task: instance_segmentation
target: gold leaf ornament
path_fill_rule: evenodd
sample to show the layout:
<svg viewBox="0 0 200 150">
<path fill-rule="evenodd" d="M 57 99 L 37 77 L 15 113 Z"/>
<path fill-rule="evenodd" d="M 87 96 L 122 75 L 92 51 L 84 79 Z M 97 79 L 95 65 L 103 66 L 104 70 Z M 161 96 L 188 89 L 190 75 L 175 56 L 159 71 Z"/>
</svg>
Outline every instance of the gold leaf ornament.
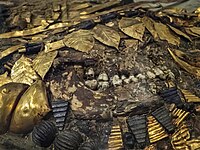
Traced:
<svg viewBox="0 0 200 150">
<path fill-rule="evenodd" d="M 150 18 L 148 17 L 144 17 L 143 16 L 142 21 L 147 29 L 152 35 L 154 38 L 154 40 L 158 41 L 159 39 L 161 40 L 165 40 L 169 43 L 175 45 L 180 45 L 180 41 L 179 37 L 172 33 L 169 28 L 165 25 L 161 23 L 156 22 Z"/>
<path fill-rule="evenodd" d="M 177 56 L 175 55 L 173 51 L 176 51 L 177 51 L 179 50 L 175 50 L 171 51 L 173 50 L 170 50 L 168 47 L 168 50 L 172 57 L 180 66 L 182 68 L 188 72 L 198 77 L 199 79 L 200 75 L 200 68 L 196 67 L 193 66 L 182 60 Z"/>
<path fill-rule="evenodd" d="M 200 35 L 200 27 L 190 27 L 189 30 L 193 33 L 199 35 Z"/>
<path fill-rule="evenodd" d="M 156 31 L 157 32 L 159 37 L 161 40 L 165 40 L 169 43 L 175 45 L 180 45 L 180 38 L 172 33 L 167 26 L 161 23 L 154 22 L 154 26 Z"/>
<path fill-rule="evenodd" d="M 118 32 L 111 28 L 104 25 L 101 25 L 99 24 L 95 26 L 92 31 L 93 31 L 93 34 L 95 38 L 96 39 L 102 43 L 108 46 L 110 46 L 114 47 L 118 49 L 118 48 L 120 41 L 120 36 Z"/>
<path fill-rule="evenodd" d="M 141 18 L 135 17 L 137 18 L 125 18 L 123 17 L 119 22 L 119 27 L 121 31 L 122 31 L 129 36 L 139 40 L 142 41 L 142 38 L 144 34 L 145 28 L 144 24 L 143 23 L 142 21 L 141 23 Z"/>
<path fill-rule="evenodd" d="M 16 61 L 12 68 L 11 73 L 11 80 L 12 78 L 13 82 L 22 83 L 26 84 L 31 85 L 34 81 L 35 80 L 39 79 L 39 77 L 36 73 L 34 69 L 32 67 L 32 60 L 24 56 L 21 57 L 21 58 Z"/>
<path fill-rule="evenodd" d="M 54 60 L 57 55 L 58 52 L 57 51 L 53 51 L 46 53 L 43 50 L 42 53 L 41 51 L 33 61 L 33 69 L 39 74 L 42 79 L 44 79 L 44 78 L 46 74 L 50 68 Z"/>
<path fill-rule="evenodd" d="M 182 36 L 190 41 L 192 41 L 190 37 L 186 34 L 180 30 L 172 26 L 168 25 L 172 31 L 173 31 L 177 34 L 181 36 Z"/>
<path fill-rule="evenodd" d="M 44 117 L 50 110 L 50 108 L 48 102 L 47 95 L 46 91 L 45 86 L 41 80 L 37 80 L 30 86 L 22 96 L 19 101 L 13 113 L 10 126 L 10 131 L 14 133 L 25 133 L 29 132 L 33 129 L 34 125 Z"/>
<path fill-rule="evenodd" d="M 142 21 L 147 29 L 152 35 L 155 41 L 156 40 L 157 41 L 159 39 L 158 34 L 154 26 L 154 23 L 155 21 L 148 17 L 144 17 L 143 16 Z"/>
<path fill-rule="evenodd" d="M 63 40 L 64 44 L 68 47 L 71 47 L 75 49 L 80 51 L 88 53 L 86 52 L 89 52 L 93 48 L 95 41 L 90 31 L 86 30 L 79 30 L 77 31 L 76 31 L 72 33 L 67 35 Z"/>
</svg>

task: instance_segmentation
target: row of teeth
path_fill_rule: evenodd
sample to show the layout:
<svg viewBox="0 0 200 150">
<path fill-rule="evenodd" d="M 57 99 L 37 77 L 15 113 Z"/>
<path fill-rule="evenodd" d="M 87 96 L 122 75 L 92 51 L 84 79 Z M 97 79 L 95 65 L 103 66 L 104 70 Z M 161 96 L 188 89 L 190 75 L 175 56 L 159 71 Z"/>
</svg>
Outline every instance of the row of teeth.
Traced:
<svg viewBox="0 0 200 150">
<path fill-rule="evenodd" d="M 172 72 L 168 70 L 166 71 L 162 71 L 162 70 L 158 68 L 155 68 L 151 71 L 147 71 L 146 73 L 135 75 L 137 76 L 131 75 L 128 77 L 124 75 L 119 76 L 117 74 L 109 78 L 107 74 L 104 72 L 99 74 L 99 75 L 96 80 L 95 77 L 95 73 L 93 69 L 94 68 L 90 68 L 85 74 L 86 76 L 85 85 L 94 90 L 98 89 L 99 90 L 105 90 L 111 86 L 118 87 L 116 86 L 121 86 L 124 84 L 128 84 L 132 82 L 138 83 L 137 82 L 140 80 L 150 79 L 154 79 L 154 78 L 158 77 L 162 79 L 166 78 L 167 75 L 171 76 L 172 78 L 173 74 Z"/>
</svg>

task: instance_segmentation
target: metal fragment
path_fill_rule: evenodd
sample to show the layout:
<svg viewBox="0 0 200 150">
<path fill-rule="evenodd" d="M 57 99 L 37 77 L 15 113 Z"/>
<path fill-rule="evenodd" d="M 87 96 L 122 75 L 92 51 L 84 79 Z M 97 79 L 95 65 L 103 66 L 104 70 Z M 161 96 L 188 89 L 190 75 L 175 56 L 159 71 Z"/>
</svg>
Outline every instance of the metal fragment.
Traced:
<svg viewBox="0 0 200 150">
<path fill-rule="evenodd" d="M 158 35 L 161 40 L 165 40 L 169 42 L 168 43 L 175 45 L 180 45 L 180 38 L 171 32 L 167 26 L 161 23 L 154 22 L 154 26 L 156 31 Z"/>
<path fill-rule="evenodd" d="M 55 140 L 54 142 L 54 146 L 55 150 L 63 150 L 72 149 L 77 150 L 83 141 L 82 137 L 81 137 L 80 133 L 76 132 L 78 131 L 69 130 L 65 130 L 65 131 L 58 135 Z"/>
<path fill-rule="evenodd" d="M 186 143 L 190 148 L 190 150 L 199 150 L 200 148 L 200 139 L 194 139 L 186 141 Z"/>
<path fill-rule="evenodd" d="M 108 143 L 108 149 L 111 150 L 118 150 L 123 148 L 123 143 L 122 138 L 121 129 L 118 123 L 116 126 L 115 123 L 112 127 L 111 132 Z"/>
<path fill-rule="evenodd" d="M 55 100 L 57 101 L 52 101 L 52 105 L 51 103 L 52 107 L 53 115 L 55 119 L 56 123 L 56 128 L 57 126 L 58 130 L 62 131 L 64 128 L 66 119 L 69 109 L 69 102 L 64 100 Z"/>
<path fill-rule="evenodd" d="M 180 30 L 172 26 L 168 25 L 168 27 L 171 27 L 169 28 L 177 34 L 181 36 L 182 36 L 187 39 L 191 42 L 192 41 L 190 37 L 186 34 Z"/>
<path fill-rule="evenodd" d="M 90 8 L 85 9 L 84 11 L 79 14 L 81 15 L 85 15 L 93 13 L 97 11 L 99 11 L 103 9 L 107 8 L 120 3 L 120 0 L 111 0 L 111 1 L 106 3 L 97 5 Z"/>
<path fill-rule="evenodd" d="M 42 122 L 35 126 L 32 133 L 32 141 L 37 145 L 41 147 L 49 147 L 53 142 L 56 136 L 57 131 L 56 127 L 53 122 L 47 121 L 42 121 Z"/>
<path fill-rule="evenodd" d="M 46 30 L 45 28 L 49 25 L 45 20 L 42 20 L 42 24 L 44 25 L 34 28 L 20 31 L 14 31 L 0 34 L 0 39 L 9 38 L 18 37 L 32 35 L 42 32 Z"/>
<path fill-rule="evenodd" d="M 186 141 L 190 139 L 190 135 L 188 127 L 187 128 L 186 123 L 183 122 L 179 127 L 175 133 L 174 132 L 172 136 L 171 143 L 172 145 L 175 150 L 189 150 L 189 148 L 187 144 L 186 145 Z"/>
<path fill-rule="evenodd" d="M 199 79 L 200 75 L 200 68 L 198 67 L 193 66 L 182 60 L 173 53 L 173 51 L 177 51 L 176 50 L 172 50 L 168 48 L 168 50 L 172 57 L 180 66 L 181 67 L 187 71 L 188 72 L 198 77 Z"/>
<path fill-rule="evenodd" d="M 174 124 L 177 126 L 179 126 L 190 113 L 184 110 L 180 109 L 179 109 L 174 105 L 172 105 L 170 109 L 172 110 L 170 110 L 172 114 L 173 117 L 174 115 L 175 119 Z"/>
<path fill-rule="evenodd" d="M 136 140 L 134 136 L 131 132 L 125 132 L 123 135 L 123 143 L 125 148 L 129 149 L 133 149 L 136 143 Z"/>
<path fill-rule="evenodd" d="M 167 131 L 168 132 L 170 133 L 174 131 L 175 127 L 172 123 L 172 117 L 171 117 L 169 112 L 165 106 L 162 106 L 160 107 L 154 111 L 152 112 L 152 116 L 156 118 L 156 119 Z"/>
<path fill-rule="evenodd" d="M 154 143 L 167 137 L 168 137 L 168 135 L 163 127 L 158 122 L 153 116 L 149 116 L 148 118 L 147 116 L 148 123 L 147 128 L 148 126 L 148 131 L 150 143 Z"/>
<path fill-rule="evenodd" d="M 199 102 L 200 102 L 200 98 L 193 94 L 188 90 L 181 89 L 181 93 L 182 92 L 186 102 L 191 103 L 196 102 L 194 103 Z"/>
<path fill-rule="evenodd" d="M 65 45 L 63 41 L 64 40 L 58 40 L 58 41 L 50 43 L 45 44 L 45 49 L 44 50 L 46 53 L 49 52 L 57 50 L 61 48 L 65 47 Z"/>
<path fill-rule="evenodd" d="M 162 91 L 159 92 L 159 95 L 163 98 L 166 103 L 173 103 L 177 105 L 181 104 L 182 103 L 183 103 L 179 94 L 178 91 L 177 87 L 173 87 L 175 86 L 171 87 Z"/>
<path fill-rule="evenodd" d="M 129 117 L 127 121 L 129 127 L 131 131 L 134 135 L 138 144 L 139 144 L 139 146 L 144 148 L 147 144 L 148 143 L 147 138 L 147 120 L 146 115 L 134 115 L 136 116 Z"/>
</svg>

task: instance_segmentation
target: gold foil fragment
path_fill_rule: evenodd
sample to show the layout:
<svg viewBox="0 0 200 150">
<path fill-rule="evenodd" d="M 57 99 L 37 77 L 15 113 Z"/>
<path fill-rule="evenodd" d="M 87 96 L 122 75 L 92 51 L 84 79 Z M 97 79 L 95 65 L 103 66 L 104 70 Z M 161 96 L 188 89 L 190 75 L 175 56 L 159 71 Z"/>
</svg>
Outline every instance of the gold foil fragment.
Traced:
<svg viewBox="0 0 200 150">
<path fill-rule="evenodd" d="M 58 20 L 61 14 L 59 13 L 61 12 L 54 12 L 52 18 L 54 21 Z"/>
<path fill-rule="evenodd" d="M 21 58 L 16 61 L 12 68 L 11 73 L 11 79 L 14 81 L 12 82 L 23 83 L 30 85 L 34 82 L 34 80 L 40 79 L 39 78 L 39 77 L 36 73 L 34 69 L 32 67 L 32 60 L 24 56 L 21 57 Z"/>
<path fill-rule="evenodd" d="M 199 150 L 200 148 L 200 139 L 193 139 L 186 142 L 186 143 L 190 148 L 190 150 Z"/>
<path fill-rule="evenodd" d="M 45 86 L 41 80 L 38 80 L 31 85 L 22 96 L 18 103 L 16 108 L 13 113 L 10 126 L 10 131 L 14 133 L 20 133 L 20 134 L 29 132 L 33 129 L 34 125 L 38 123 L 50 110 L 50 108 L 48 102 L 47 95 L 46 91 Z"/>
<path fill-rule="evenodd" d="M 10 47 L 9 48 L 5 50 L 0 52 L 0 59 L 1 59 L 19 50 L 19 49 L 23 49 L 26 48 L 22 45 L 18 45 Z"/>
<path fill-rule="evenodd" d="M 90 3 L 77 3 L 79 4 L 74 4 L 73 7 L 70 8 L 70 11 L 77 11 L 83 9 L 85 9 L 92 6 L 92 4 Z"/>
<path fill-rule="evenodd" d="M 111 150 L 118 150 L 123 148 L 123 143 L 122 138 L 121 129 L 119 125 L 113 125 L 111 131 L 111 132 L 108 143 L 108 149 Z"/>
<path fill-rule="evenodd" d="M 175 119 L 173 123 L 177 126 L 179 126 L 183 121 L 189 114 L 190 113 L 181 109 L 176 108 L 176 106 L 172 104 L 171 109 L 170 107 L 172 115 L 172 116 L 176 118 Z"/>
<path fill-rule="evenodd" d="M 28 86 L 23 84 L 17 83 L 9 83 L 0 87 L 0 134 L 4 134 L 9 128 L 12 115 L 12 111 L 13 112 L 15 108 L 18 103 L 20 97 L 28 87 Z"/>
<path fill-rule="evenodd" d="M 200 35 L 200 27 L 196 27 L 194 26 L 189 28 L 192 33 Z"/>
<path fill-rule="evenodd" d="M 0 87 L 5 84 L 12 82 L 11 78 L 9 77 L 8 76 L 8 72 L 3 73 L 5 74 L 0 75 Z"/>
<path fill-rule="evenodd" d="M 184 121 L 175 132 L 172 136 L 171 141 L 171 143 L 173 147 L 175 150 L 180 150 L 178 149 L 183 150 L 189 150 L 189 148 L 186 143 L 186 141 L 190 139 L 190 135 L 189 130 Z"/>
<path fill-rule="evenodd" d="M 107 8 L 120 3 L 120 0 L 112 0 L 109 2 L 105 3 L 94 6 L 86 9 L 84 11 L 79 14 L 81 15 L 85 15 L 93 13 L 97 11 L 99 11 L 103 9 Z"/>
<path fill-rule="evenodd" d="M 200 98 L 193 94 L 188 90 L 181 89 L 182 94 L 184 95 L 185 101 L 190 103 L 191 101 L 191 103 L 194 102 L 200 102 Z"/>
<path fill-rule="evenodd" d="M 43 50 L 42 53 L 41 51 L 33 61 L 33 69 L 39 74 L 42 79 L 44 79 L 44 78 L 46 74 L 50 68 L 54 60 L 57 55 L 58 52 L 56 51 L 54 51 L 46 53 Z"/>
<path fill-rule="evenodd" d="M 193 66 L 184 61 L 179 58 L 173 53 L 171 49 L 168 48 L 168 50 L 172 57 L 180 66 L 180 67 L 184 69 L 188 72 L 198 77 L 199 79 L 200 75 L 200 68 L 196 67 Z"/>
<path fill-rule="evenodd" d="M 168 135 L 165 130 L 157 121 L 153 116 L 150 116 L 146 119 L 148 119 L 148 123 L 147 128 L 148 126 L 148 131 L 150 142 L 151 143 L 153 143 L 165 138 L 169 136 Z"/>
<path fill-rule="evenodd" d="M 146 149 L 143 150 L 157 150 L 156 146 L 154 145 L 150 145 L 144 148 Z"/>
<path fill-rule="evenodd" d="M 172 26 L 168 25 L 169 28 L 177 34 L 181 36 L 182 36 L 190 41 L 192 41 L 190 37 L 186 34 L 180 30 Z"/>
<path fill-rule="evenodd" d="M 45 44 L 45 50 L 43 51 L 48 52 L 49 52 L 57 50 L 61 48 L 65 47 L 65 45 L 63 41 L 64 40 L 60 40 L 55 42 Z"/>
<path fill-rule="evenodd" d="M 32 35 L 42 32 L 46 30 L 45 28 L 49 25 L 45 20 L 42 20 L 42 24 L 41 26 L 30 29 L 19 31 L 14 31 L 0 34 L 0 39 L 8 38 L 17 37 Z"/>
</svg>

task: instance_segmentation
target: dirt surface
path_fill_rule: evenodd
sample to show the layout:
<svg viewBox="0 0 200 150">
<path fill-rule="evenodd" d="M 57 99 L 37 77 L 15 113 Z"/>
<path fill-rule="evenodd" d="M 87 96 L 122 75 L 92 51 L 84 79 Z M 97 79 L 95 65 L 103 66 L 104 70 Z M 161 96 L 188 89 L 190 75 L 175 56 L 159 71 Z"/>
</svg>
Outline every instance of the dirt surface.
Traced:
<svg viewBox="0 0 200 150">
<path fill-rule="evenodd" d="M 179 64 L 174 61 L 167 48 L 184 50 L 182 52 L 189 52 L 193 50 L 200 50 L 199 37 L 192 37 L 191 42 L 182 36 L 176 36 L 180 38 L 180 45 L 174 45 L 169 43 L 165 40 L 156 40 L 149 31 L 145 30 L 142 39 L 131 38 L 119 29 L 119 18 L 101 24 L 102 24 L 118 33 L 121 39 L 118 48 L 100 40 L 95 40 L 92 49 L 87 52 L 74 50 L 74 48 L 64 47 L 58 50 L 58 54 L 54 60 L 52 66 L 43 79 L 46 87 L 50 104 L 61 99 L 70 102 L 70 109 L 65 124 L 64 129 L 70 129 L 80 132 L 85 142 L 91 139 L 97 139 L 100 144 L 99 149 L 109 149 L 107 145 L 113 124 L 113 120 L 118 119 L 124 124 L 123 119 L 133 115 L 149 114 L 164 103 L 167 109 L 170 105 L 165 103 L 158 93 L 167 88 L 168 81 L 172 81 L 177 86 L 182 89 L 187 89 L 200 98 L 199 78 L 184 70 Z M 78 14 L 85 9 L 75 10 L 75 6 L 81 5 L 76 0 L 70 1 L 60 0 L 56 1 L 52 0 L 41 1 L 37 0 L 19 0 L 19 1 L 2 5 L 0 4 L 0 14 L 7 14 L 4 16 L 0 17 L 0 33 L 34 28 L 40 26 L 42 19 L 46 20 L 51 24 L 73 20 L 82 20 Z M 12 46 L 29 42 L 38 42 L 51 43 L 62 39 L 69 34 L 69 28 L 61 28 L 53 30 L 48 30 L 38 34 L 6 39 L 0 39 L 0 50 L 2 51 Z M 4 150 L 33 150 L 52 149 L 53 145 L 48 148 L 41 148 L 33 143 L 31 137 L 31 133 L 25 134 L 14 134 L 9 132 L 0 136 L 0 149 Z M 11 73 L 11 69 L 15 63 L 23 54 L 17 52 L 2 59 L 1 58 L 0 74 L 6 72 Z M 196 138 L 200 137 L 199 133 L 200 129 L 199 124 L 199 110 L 195 113 L 190 113 L 190 117 L 188 117 L 187 122 L 191 128 L 191 137 Z M 139 10 L 139 12 L 135 17 L 143 17 L 148 16 L 158 22 L 163 22 L 162 18 L 157 17 L 154 13 L 144 10 Z M 159 150 L 167 149 L 171 150 L 170 138 L 162 140 L 153 145 Z M 55 3 L 62 4 L 62 13 L 60 18 L 56 19 Z M 26 57 L 33 59 L 37 58 L 37 54 L 30 54 L 24 53 Z M 43 119 L 46 120 L 54 120 L 52 112 Z M 94 1 L 90 0 L 92 6 L 98 3 L 104 3 L 108 1 Z M 137 146 L 133 149 L 144 149 Z M 122 133 L 127 131 L 124 126 Z M 178 6 L 181 7 L 188 4 L 182 4 Z M 68 8 L 64 8 L 65 3 Z M 144 146 L 149 150 L 148 146 Z M 199 21 L 196 26 L 199 26 Z M 188 23 L 189 26 L 193 23 Z M 114 32 L 109 33 L 114 35 Z M 187 18 L 185 22 L 187 25 Z"/>
</svg>

